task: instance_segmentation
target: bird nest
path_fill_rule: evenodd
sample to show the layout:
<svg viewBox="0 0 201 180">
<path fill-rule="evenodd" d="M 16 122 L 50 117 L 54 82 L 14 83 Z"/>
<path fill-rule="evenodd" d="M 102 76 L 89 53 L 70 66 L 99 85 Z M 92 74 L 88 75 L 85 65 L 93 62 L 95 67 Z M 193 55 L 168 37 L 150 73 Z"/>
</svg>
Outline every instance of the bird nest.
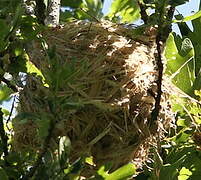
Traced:
<svg viewBox="0 0 201 180">
<path fill-rule="evenodd" d="M 146 158 L 148 153 L 149 147 L 153 142 L 156 133 L 162 135 L 164 131 L 169 125 L 172 120 L 172 114 L 169 103 L 169 96 L 164 86 L 160 113 L 158 119 L 158 126 L 154 131 L 150 129 L 149 124 L 151 117 L 151 113 L 154 107 L 155 101 L 154 96 L 157 92 L 156 80 L 158 75 L 154 54 L 156 47 L 153 34 L 149 31 L 145 31 L 142 35 L 136 38 L 132 37 L 133 29 L 107 22 L 95 23 L 77 21 L 66 24 L 64 27 L 50 28 L 46 29 L 42 34 L 42 40 L 34 41 L 28 51 L 30 57 L 30 61 L 42 71 L 45 80 L 43 82 L 37 77 L 33 75 L 27 75 L 26 85 L 20 94 L 20 106 L 18 118 L 13 122 L 14 130 L 14 145 L 17 149 L 30 148 L 34 150 L 40 149 L 44 138 L 48 133 L 40 135 L 43 126 L 41 122 L 49 122 L 51 119 L 56 123 L 50 140 L 57 142 L 57 138 L 65 136 L 69 137 L 71 144 L 70 160 L 82 156 L 93 156 L 96 164 L 101 164 L 107 162 L 112 162 L 115 167 L 132 161 L 139 167 Z M 27 116 L 25 122 L 20 114 L 31 114 L 35 117 Z"/>
</svg>

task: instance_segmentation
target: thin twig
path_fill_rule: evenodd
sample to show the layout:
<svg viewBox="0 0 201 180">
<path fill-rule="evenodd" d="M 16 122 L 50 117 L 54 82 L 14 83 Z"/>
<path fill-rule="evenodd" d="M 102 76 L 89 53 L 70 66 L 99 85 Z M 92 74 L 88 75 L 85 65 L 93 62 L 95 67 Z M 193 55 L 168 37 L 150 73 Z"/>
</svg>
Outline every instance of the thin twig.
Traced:
<svg viewBox="0 0 201 180">
<path fill-rule="evenodd" d="M 93 19 L 98 23 L 100 23 L 100 20 L 99 20 L 94 16 L 89 13 L 82 8 L 78 8 L 86 14 Z"/>
<path fill-rule="evenodd" d="M 7 125 L 11 118 L 14 108 L 16 95 L 15 95 L 13 99 L 13 100 L 11 108 L 8 119 L 7 118 L 6 125 L 7 129 L 10 131 L 9 127 L 7 126 L 9 125 Z"/>
</svg>

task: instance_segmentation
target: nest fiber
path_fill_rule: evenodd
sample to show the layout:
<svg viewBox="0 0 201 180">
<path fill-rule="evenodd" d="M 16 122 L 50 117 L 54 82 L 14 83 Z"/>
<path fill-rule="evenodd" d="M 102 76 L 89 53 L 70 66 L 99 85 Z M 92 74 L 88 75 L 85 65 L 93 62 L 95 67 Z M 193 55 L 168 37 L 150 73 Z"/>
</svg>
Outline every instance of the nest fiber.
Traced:
<svg viewBox="0 0 201 180">
<path fill-rule="evenodd" d="M 26 122 L 21 122 L 20 118 L 14 122 L 14 142 L 17 148 L 23 148 L 30 147 L 36 150 L 40 148 L 42 140 L 39 136 L 42 126 L 40 122 L 45 119 L 53 119 L 57 117 L 52 139 L 57 139 L 58 137 L 67 136 L 71 142 L 71 149 L 70 158 L 75 159 L 81 156 L 93 156 L 96 164 L 102 164 L 106 162 L 111 162 L 117 167 L 125 163 L 134 161 L 139 167 L 146 158 L 150 144 L 153 140 L 156 133 L 161 133 L 167 128 L 172 117 L 168 100 L 168 94 L 163 86 L 163 95 L 161 105 L 161 110 L 158 120 L 158 127 L 154 130 L 150 130 L 149 125 L 150 120 L 155 101 L 153 95 L 157 93 L 157 88 L 156 83 L 158 73 L 155 64 L 155 60 L 154 53 L 156 48 L 153 35 L 147 31 L 139 37 L 132 37 L 133 30 L 126 27 L 108 22 L 94 23 L 79 21 L 75 21 L 65 25 L 64 27 L 50 28 L 46 30 L 42 33 L 42 46 L 40 41 L 33 42 L 32 47 L 28 49 L 31 62 L 41 70 L 45 78 L 45 82 L 42 83 L 40 79 L 31 75 L 27 76 L 27 80 L 26 85 L 20 95 L 20 113 L 33 113 L 40 116 L 34 119 L 30 117 Z M 27 126 L 32 126 L 32 132 L 27 131 Z"/>
</svg>

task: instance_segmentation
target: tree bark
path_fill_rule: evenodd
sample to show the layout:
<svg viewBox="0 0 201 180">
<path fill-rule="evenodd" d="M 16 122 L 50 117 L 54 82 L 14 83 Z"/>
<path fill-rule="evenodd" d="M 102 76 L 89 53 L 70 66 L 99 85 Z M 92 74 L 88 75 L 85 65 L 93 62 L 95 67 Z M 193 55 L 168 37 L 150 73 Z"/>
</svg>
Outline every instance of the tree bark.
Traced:
<svg viewBox="0 0 201 180">
<path fill-rule="evenodd" d="M 43 24 L 44 26 L 45 22 L 44 24 L 46 16 L 46 5 L 44 1 L 45 0 L 23 0 L 23 5 L 25 9 L 26 14 L 29 15 L 35 15 L 37 18 L 37 20 L 39 24 Z"/>
<path fill-rule="evenodd" d="M 46 11 L 46 6 L 43 0 L 35 0 L 36 2 L 36 4 L 35 13 L 39 23 L 45 25 Z"/>
<path fill-rule="evenodd" d="M 25 13 L 28 15 L 35 15 L 35 9 L 36 3 L 35 5 L 35 0 L 23 0 L 22 2 L 23 4 L 24 9 L 25 7 Z"/>
<path fill-rule="evenodd" d="M 50 0 L 48 1 L 47 16 L 45 20 L 45 23 L 46 25 L 55 27 L 59 25 L 59 21 L 60 9 L 60 1 L 62 0 Z"/>
</svg>

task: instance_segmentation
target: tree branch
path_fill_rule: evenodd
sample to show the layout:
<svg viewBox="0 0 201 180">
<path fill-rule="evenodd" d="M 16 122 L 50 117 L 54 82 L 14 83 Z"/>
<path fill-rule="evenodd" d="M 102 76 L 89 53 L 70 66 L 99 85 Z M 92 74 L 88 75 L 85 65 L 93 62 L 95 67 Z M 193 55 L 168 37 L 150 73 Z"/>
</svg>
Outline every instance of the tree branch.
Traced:
<svg viewBox="0 0 201 180">
<path fill-rule="evenodd" d="M 157 86 L 157 94 L 155 98 L 155 105 L 153 110 L 151 114 L 151 119 L 149 125 L 150 123 L 151 131 L 152 129 L 154 133 L 157 128 L 157 124 L 156 124 L 159 114 L 161 107 L 160 105 L 162 93 L 162 86 L 163 70 L 162 55 L 161 45 L 162 47 L 162 40 L 161 42 L 162 37 L 160 32 L 159 31 L 156 37 L 156 51 L 157 51 L 155 55 L 156 62 L 158 71 L 158 78 L 156 82 Z"/>
<path fill-rule="evenodd" d="M 146 11 L 147 7 L 146 9 L 146 5 L 142 4 L 141 2 L 137 1 L 138 5 L 139 5 L 141 18 L 144 22 L 144 24 L 148 24 L 148 17 L 149 17 Z"/>
<path fill-rule="evenodd" d="M 161 107 L 160 105 L 162 93 L 162 87 L 163 71 L 164 67 L 163 66 L 162 57 L 163 47 L 169 35 L 172 30 L 171 20 L 172 20 L 175 8 L 171 6 L 167 12 L 164 12 L 168 14 L 165 14 L 165 15 L 169 23 L 166 26 L 163 19 L 162 21 L 163 16 L 164 18 L 164 14 L 160 13 L 160 21 L 158 24 L 158 30 L 155 42 L 156 42 L 156 51 L 155 55 L 156 63 L 158 71 L 158 79 L 156 80 L 157 88 L 157 94 L 155 97 L 155 105 L 153 110 L 151 114 L 151 119 L 149 123 L 150 129 L 153 133 L 156 132 L 157 128 L 158 128 L 157 121 L 160 111 Z"/>
<path fill-rule="evenodd" d="M 45 4 L 43 0 L 35 0 L 36 4 L 35 11 L 36 16 L 39 24 L 41 24 L 45 25 L 46 12 L 46 8 Z"/>
<path fill-rule="evenodd" d="M 45 24 L 47 25 L 51 25 L 51 26 L 55 27 L 59 25 L 60 7 L 61 0 L 52 0 L 48 2 L 47 12 L 47 16 L 45 20 Z"/>
<path fill-rule="evenodd" d="M 9 126 L 8 128 L 8 123 L 11 119 L 11 115 L 12 116 L 15 105 L 15 103 L 16 95 L 15 95 L 13 100 L 11 108 L 8 119 L 7 118 L 6 125 L 7 128 L 10 132 Z"/>
<path fill-rule="evenodd" d="M 2 148 L 4 153 L 4 157 L 8 156 L 9 152 L 8 154 L 8 136 L 6 134 L 4 127 L 3 119 L 3 115 L 2 108 L 0 108 L 0 135 L 2 142 Z M 8 163 L 6 159 L 3 160 L 5 160 L 5 164 L 8 165 Z"/>
</svg>

